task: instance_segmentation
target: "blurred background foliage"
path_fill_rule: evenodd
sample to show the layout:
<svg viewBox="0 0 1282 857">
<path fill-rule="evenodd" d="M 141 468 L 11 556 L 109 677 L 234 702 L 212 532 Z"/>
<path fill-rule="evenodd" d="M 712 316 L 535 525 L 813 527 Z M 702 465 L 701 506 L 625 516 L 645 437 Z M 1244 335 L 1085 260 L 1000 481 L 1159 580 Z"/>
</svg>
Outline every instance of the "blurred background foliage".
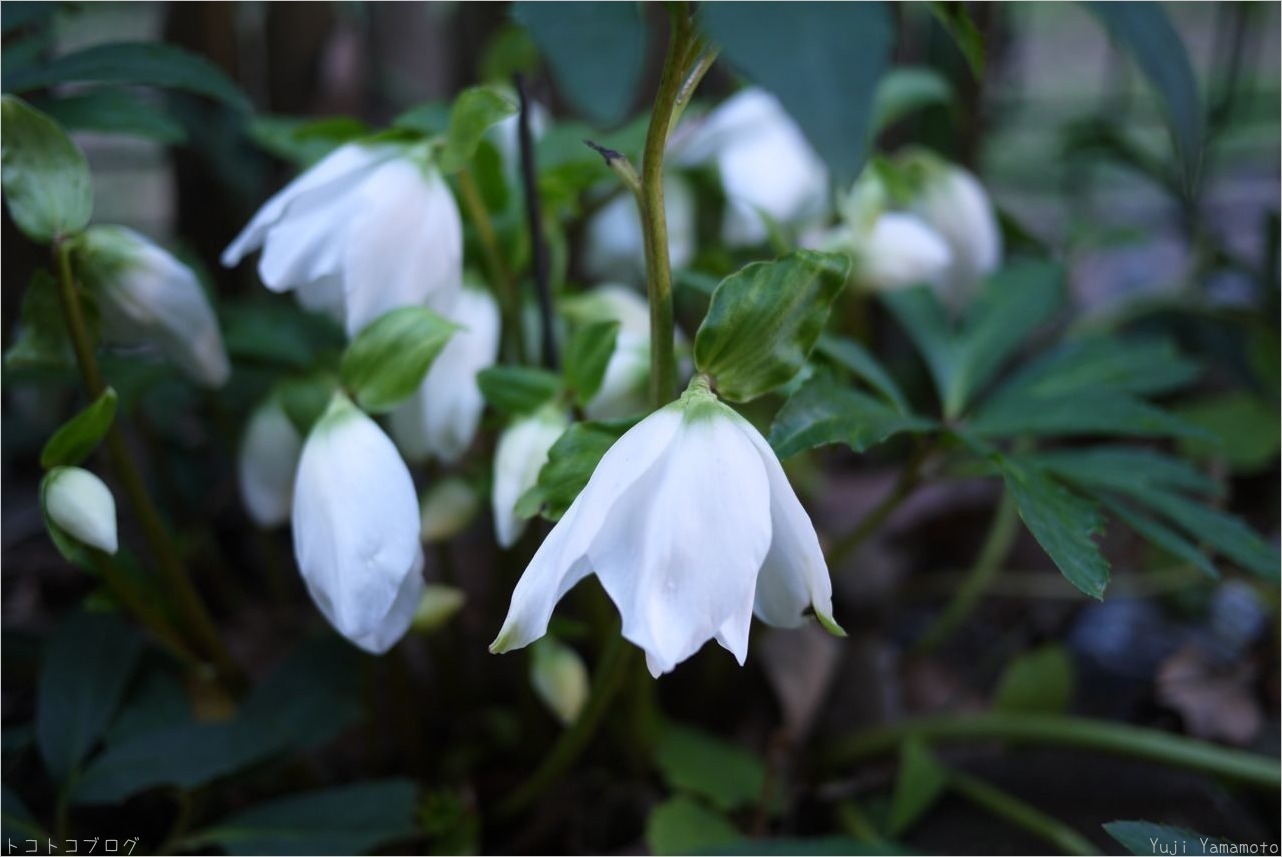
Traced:
<svg viewBox="0 0 1282 857">
<path fill-rule="evenodd" d="M 140 853 L 185 849 L 254 853 L 613 851 L 851 853 L 857 849 L 1005 853 L 1080 847 L 1059 822 L 1106 850 L 1146 841 L 1147 828 L 1099 828 L 1102 820 L 1149 819 L 1239 840 L 1277 841 L 1277 792 L 1235 788 L 1196 770 L 1032 746 L 997 753 L 978 743 L 953 754 L 910 740 L 893 765 L 858 730 L 919 714 L 987 711 L 1026 722 L 1064 712 L 1171 730 L 1278 758 L 1279 699 L 1277 586 L 1236 575 L 1217 582 L 1116 526 L 1102 538 L 1116 577 L 1106 601 L 1088 603 L 1064 583 L 1027 533 L 1017 539 L 984 600 L 944 646 L 920 655 L 908 650 L 961 582 L 1000 494 L 995 484 L 963 475 L 928 484 L 832 570 L 846 642 L 808 631 L 764 636 L 745 670 L 703 655 L 656 686 L 628 687 L 584 764 L 525 817 L 494 810 L 561 730 L 525 682 L 523 661 L 484 652 L 522 557 L 494 552 L 482 522 L 433 559 L 435 573 L 467 589 L 468 601 L 450 625 L 411 637 L 386 659 L 369 659 L 323 633 L 293 570 L 286 536 L 254 530 L 240 508 L 231 464 L 247 410 L 275 380 L 342 346 L 339 331 L 262 291 L 250 267 L 220 270 L 216 257 L 269 191 L 340 141 L 393 121 L 438 130 L 462 87 L 529 74 L 533 95 L 561 120 L 539 144 L 540 193 L 564 231 L 552 239 L 559 281 L 576 283 L 584 188 L 610 176 L 580 138 L 636 152 L 662 54 L 660 10 L 641 7 L 634 39 L 581 46 L 631 62 L 631 103 L 594 90 L 591 75 L 568 90 L 503 3 L 4 3 L 3 83 L 72 129 L 94 172 L 96 221 L 128 224 L 178 249 L 215 296 L 236 374 L 217 397 L 200 391 L 163 366 L 115 353 L 107 368 L 159 498 L 254 690 L 237 705 L 178 674 L 110 611 L 110 598 L 47 542 L 37 501 L 39 448 L 77 400 L 69 367 L 5 358 L 3 454 L 3 834 L 20 840 L 76 831 L 141 839 Z M 1213 501 L 1278 541 L 1279 7 L 1262 3 L 1173 3 L 1166 9 L 1189 55 L 1205 108 L 1204 154 L 1193 162 L 1172 143 L 1170 106 L 1082 4 L 894 4 L 895 86 L 875 106 L 878 152 L 924 144 L 975 170 L 997 200 L 1010 249 L 1047 253 L 1066 264 L 1072 330 L 1165 336 L 1205 370 L 1191 390 L 1162 403 L 1208 434 L 1169 442 L 1226 487 Z M 908 441 L 859 456 L 835 448 L 788 463 L 823 533 L 841 532 L 893 488 Z M 23 296 L 43 257 L 5 218 L 2 309 L 5 353 L 21 343 L 19 322 L 43 310 Z M 915 403 L 930 398 L 929 370 L 883 311 L 866 320 L 882 357 Z M 708 242 L 681 282 L 680 315 L 697 323 L 707 287 L 744 260 Z M 529 262 L 518 201 L 498 179 L 481 186 L 514 269 Z M 115 42 L 156 42 L 134 68 L 108 53 L 48 77 L 60 59 Z M 1011 825 L 1002 812 L 1010 793 L 1060 820 Z M 737 78 L 719 62 L 699 94 L 706 105 L 731 92 Z M 560 617 L 560 638 L 592 652 L 593 624 Z M 167 44 L 204 60 L 165 56 Z"/>
</svg>

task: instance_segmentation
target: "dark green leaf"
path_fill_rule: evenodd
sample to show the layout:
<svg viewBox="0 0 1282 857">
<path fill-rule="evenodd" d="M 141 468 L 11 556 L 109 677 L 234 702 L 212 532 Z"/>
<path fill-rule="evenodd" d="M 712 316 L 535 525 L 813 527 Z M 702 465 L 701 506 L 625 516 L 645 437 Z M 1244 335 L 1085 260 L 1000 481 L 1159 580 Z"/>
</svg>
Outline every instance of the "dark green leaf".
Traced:
<svg viewBox="0 0 1282 857">
<path fill-rule="evenodd" d="M 440 167 L 445 172 L 453 172 L 468 165 L 472 159 L 483 136 L 490 127 L 517 112 L 517 104 L 492 87 L 479 86 L 466 89 L 457 96 L 451 111 L 449 128 L 445 146 L 440 155 Z"/>
<path fill-rule="evenodd" d="M 312 165 L 343 144 L 371 133 L 369 127 L 355 118 L 338 116 L 317 120 L 283 116 L 255 116 L 248 126 L 249 135 L 258 145 L 275 156 L 304 168 Z"/>
<path fill-rule="evenodd" d="M 451 107 L 447 103 L 435 101 L 417 105 L 402 113 L 393 120 L 393 127 L 414 131 L 429 138 L 449 132 L 451 117 Z"/>
<path fill-rule="evenodd" d="M 306 370 L 328 356 L 324 352 L 339 352 L 344 346 L 344 337 L 341 329 L 330 317 L 317 313 L 299 312 L 297 306 L 274 301 L 251 299 L 223 305 L 220 309 L 224 343 L 234 361 Z"/>
<path fill-rule="evenodd" d="M 75 365 L 73 352 L 62 315 L 57 282 L 44 269 L 37 269 L 23 294 L 20 316 L 20 323 L 13 342 L 4 354 L 4 366 L 6 370 L 39 369 L 70 369 Z"/>
<path fill-rule="evenodd" d="M 936 2 L 927 2 L 927 7 L 953 39 L 966 61 L 973 75 L 977 80 L 982 79 L 985 65 L 985 47 L 983 37 L 976 27 L 964 2 Z"/>
<path fill-rule="evenodd" d="M 494 366 L 480 372 L 477 377 L 477 383 L 487 402 L 499 412 L 509 415 L 530 414 L 555 397 L 561 391 L 562 381 L 560 377 L 546 370 L 531 367 L 515 366 Z"/>
<path fill-rule="evenodd" d="M 0 32 L 6 36 L 10 33 L 29 25 L 42 23 L 52 18 L 63 4 L 58 2 L 27 2 L 27 0 L 15 0 L 15 2 L 7 2 L 0 6 Z"/>
<path fill-rule="evenodd" d="M 1101 503 L 1121 521 L 1150 543 L 1174 557 L 1200 570 L 1213 580 L 1219 578 L 1219 573 L 1211 561 L 1198 548 L 1179 533 L 1157 520 L 1107 495 L 1097 496 Z"/>
<path fill-rule="evenodd" d="M 1107 435 L 1152 437 L 1208 438 L 1205 430 L 1155 406 L 1129 395 L 1105 390 L 1097 392 L 1089 391 L 1053 398 L 1007 395 L 981 407 L 968 425 L 969 430 L 979 437 Z"/>
<path fill-rule="evenodd" d="M 70 131 L 93 131 L 102 133 L 131 135 L 164 143 L 180 143 L 186 140 L 186 129 L 160 108 L 131 91 L 119 89 L 98 89 L 93 91 L 40 101 L 39 107 Z"/>
<path fill-rule="evenodd" d="M 937 427 L 933 421 L 903 413 L 875 398 L 839 383 L 826 372 L 818 372 L 792 394 L 778 413 L 770 431 L 770 443 L 781 460 L 818 445 L 845 442 L 857 453 L 902 432 L 927 432 Z"/>
<path fill-rule="evenodd" d="M 576 400 L 582 405 L 591 400 L 600 387 L 608 364 L 614 352 L 620 325 L 618 321 L 605 321 L 581 326 L 570 339 L 565 349 L 565 368 L 568 386 L 575 394 Z"/>
<path fill-rule="evenodd" d="M 1232 391 L 1198 399 L 1176 409 L 1177 415 L 1188 422 L 1204 429 L 1219 442 L 1210 442 L 1193 439 L 1186 440 L 1180 444 L 1185 454 L 1199 458 L 1224 457 L 1235 474 L 1258 474 L 1268 471 L 1277 460 L 1279 451 L 1279 414 L 1277 405 L 1258 395 L 1244 391 Z"/>
<path fill-rule="evenodd" d="M 598 124 L 612 126 L 626 118 L 644 68 L 646 32 L 639 4 L 610 2 L 574 2 L 546 3 L 523 0 L 513 7 L 512 17 L 527 29 L 545 59 L 561 93 L 575 109 Z"/>
<path fill-rule="evenodd" d="M 722 281 L 714 293 L 706 315 L 696 335 L 694 349 L 695 363 L 700 371 L 714 376 L 719 396 L 739 403 L 749 400 L 789 382 L 804 365 L 827 320 L 832 302 L 844 285 L 850 260 L 842 255 L 800 250 L 772 262 L 751 263 Z"/>
<path fill-rule="evenodd" d="M 1171 341 L 1163 339 L 1120 340 L 1113 337 L 1099 336 L 1069 342 L 1035 360 L 1005 383 L 993 396 L 994 401 L 1008 395 L 1051 397 L 1103 390 L 1140 395 L 1156 395 L 1179 389 L 1194 380 L 1200 372 L 1198 364 L 1181 356 Z"/>
<path fill-rule="evenodd" d="M 1039 466 L 1060 478 L 1088 488 L 1133 491 L 1140 488 L 1171 489 L 1218 495 L 1220 488 L 1216 482 L 1185 461 L 1147 448 L 1116 446 L 1095 446 L 1095 447 L 1058 450 L 1028 456 Z"/>
<path fill-rule="evenodd" d="M 403 307 L 384 314 L 361 330 L 351 342 L 342 358 L 340 373 L 344 385 L 351 391 L 360 407 L 371 414 L 389 411 L 416 391 L 436 357 L 459 327 L 432 311 L 422 307 Z"/>
<path fill-rule="evenodd" d="M 1198 183 L 1200 176 L 1204 128 L 1203 108 L 1194 71 L 1184 44 L 1161 4 L 1146 2 L 1088 2 L 1087 6 L 1101 21 L 1119 47 L 1134 59 L 1157 92 L 1163 104 L 1174 142 L 1177 159 L 1181 165 L 1185 191 L 1191 193 Z"/>
<path fill-rule="evenodd" d="M 1051 714 L 1063 714 L 1071 703 L 1075 682 L 1075 672 L 1072 661 L 1067 651 L 1060 645 L 1046 645 L 1018 655 L 1004 670 L 993 696 L 993 706 L 997 711 Z"/>
<path fill-rule="evenodd" d="M 66 780 L 99 738 L 119 703 L 143 649 L 142 639 L 118 618 L 108 614 L 74 613 L 61 624 L 51 638 L 44 656 L 38 683 L 36 726 L 37 741 L 47 767 L 56 781 Z"/>
<path fill-rule="evenodd" d="M 1031 464 L 1026 465 L 1009 458 L 999 458 L 998 464 L 1024 523 L 1069 582 L 1091 597 L 1101 598 L 1109 580 L 1109 565 L 1094 541 L 1094 536 L 1102 530 L 1102 522 L 1096 509 L 1090 502 L 1069 492 Z"/>
<path fill-rule="evenodd" d="M 100 83 L 139 84 L 188 91 L 208 96 L 239 110 L 250 110 L 248 100 L 222 70 L 206 59 L 169 43 L 102 43 L 56 58 L 40 66 L 24 69 L 4 81 L 8 91 L 21 92 L 67 83 Z"/>
<path fill-rule="evenodd" d="M 827 836 L 808 838 L 796 838 L 784 837 L 774 838 L 742 839 L 735 843 L 704 848 L 695 853 L 703 855 L 739 855 L 743 857 L 758 855 L 765 857 L 799 857 L 803 855 L 825 855 L 849 857 L 853 855 L 891 855 L 912 853 L 890 844 L 881 842 L 865 842 L 841 836 Z"/>
<path fill-rule="evenodd" d="M 107 730 L 104 740 L 108 747 L 137 739 L 155 730 L 160 730 L 191 719 L 191 705 L 180 682 L 167 672 L 156 669 L 145 674 L 124 702 L 118 715 Z"/>
<path fill-rule="evenodd" d="M 849 371 L 883 397 L 903 414 L 910 410 L 907 401 L 896 382 L 872 354 L 861 344 L 853 340 L 827 334 L 822 334 L 817 344 L 817 350 L 835 364 Z"/>
<path fill-rule="evenodd" d="M 479 63 L 479 78 L 483 81 L 493 83 L 508 83 L 516 73 L 531 73 L 537 69 L 539 59 L 537 46 L 526 30 L 511 23 L 505 23 L 489 36 Z"/>
<path fill-rule="evenodd" d="M 908 830 L 941 796 L 947 784 L 948 772 L 937 760 L 926 745 L 915 737 L 910 737 L 901 745 L 900 762 L 890 812 L 889 831 L 893 836 L 898 836 Z"/>
<path fill-rule="evenodd" d="M 696 854 L 722 847 L 732 846 L 742 839 L 742 834 L 725 816 L 704 806 L 689 797 L 677 796 L 669 799 L 652 810 L 646 825 L 646 842 L 651 853 L 658 856 Z"/>
<path fill-rule="evenodd" d="M 17 97 L 5 94 L 0 101 L 0 169 L 4 194 L 12 218 L 21 231 L 37 243 L 48 244 L 58 237 L 78 232 L 88 223 L 93 208 L 93 192 L 87 163 L 83 155 L 58 124 Z"/>
<path fill-rule="evenodd" d="M 1238 518 L 1225 512 L 1178 495 L 1160 491 L 1146 491 L 1136 496 L 1148 506 L 1248 571 L 1275 582 L 1279 576 L 1279 552 Z"/>
<path fill-rule="evenodd" d="M 543 515 L 550 520 L 559 520 L 586 485 L 600 460 L 617 439 L 636 423 L 635 419 L 574 423 L 550 448 L 547 461 L 540 470 L 538 484 L 521 498 L 517 506 L 517 514 L 527 517 L 537 513 L 542 507 Z"/>
<path fill-rule="evenodd" d="M 115 390 L 108 387 L 98 399 L 73 417 L 56 431 L 43 448 L 40 458 L 41 467 L 47 469 L 60 465 L 77 465 L 91 454 L 111 427 L 116 413 L 117 397 Z"/>
<path fill-rule="evenodd" d="M 933 106 L 951 104 L 954 95 L 951 85 L 946 78 L 932 69 L 924 67 L 900 66 L 889 70 L 882 78 L 877 87 L 873 111 L 873 128 L 876 133 L 912 113 Z"/>
<path fill-rule="evenodd" d="M 1115 821 L 1101 825 L 1106 833 L 1125 848 L 1130 854 L 1151 857 L 1156 854 L 1198 855 L 1224 853 L 1229 853 L 1223 840 L 1205 836 L 1182 828 L 1143 821 Z"/>
<path fill-rule="evenodd" d="M 49 837 L 19 795 L 7 786 L 0 786 L 0 836 L 7 842 L 16 844 L 30 839 L 45 840 Z"/>
<path fill-rule="evenodd" d="M 301 437 L 306 437 L 315 423 L 324 414 L 338 386 L 338 381 L 330 373 L 322 371 L 307 376 L 284 379 L 275 386 L 274 393 L 282 408 Z"/>
<path fill-rule="evenodd" d="M 232 855 L 278 854 L 287 855 L 328 855 L 363 854 L 414 834 L 417 789 L 413 781 L 397 779 L 359 783 L 322 790 L 298 793 L 251 807 L 187 838 L 187 846 L 216 844 Z"/>
<path fill-rule="evenodd" d="M 765 777 L 765 766 L 759 757 L 745 749 L 713 735 L 685 727 L 672 725 L 664 729 L 655 753 L 655 762 L 669 787 L 675 791 L 688 792 L 708 801 L 716 808 L 727 812 L 756 804 L 761 798 Z"/>
<path fill-rule="evenodd" d="M 873 115 L 873 100 L 878 80 L 889 61 L 894 34 L 890 17 L 883 3 L 758 2 L 754 3 L 700 3 L 698 14 L 709 37 L 722 45 L 725 58 L 741 73 L 777 96 L 829 167 L 838 185 L 844 186 L 855 179 L 864 161 Z M 801 57 L 780 47 L 785 45 L 805 46 Z"/>
</svg>

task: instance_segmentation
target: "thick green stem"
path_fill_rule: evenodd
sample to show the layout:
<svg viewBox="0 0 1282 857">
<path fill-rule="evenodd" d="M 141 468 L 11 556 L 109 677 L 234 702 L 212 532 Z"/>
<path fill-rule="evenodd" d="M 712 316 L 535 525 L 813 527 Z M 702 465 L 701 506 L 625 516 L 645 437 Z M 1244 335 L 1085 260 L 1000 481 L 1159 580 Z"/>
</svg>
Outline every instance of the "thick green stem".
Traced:
<svg viewBox="0 0 1282 857">
<path fill-rule="evenodd" d="M 920 481 L 924 465 L 932 450 L 928 444 L 921 444 L 905 466 L 890 493 L 871 511 L 866 515 L 854 529 L 836 541 L 825 553 L 829 568 L 834 568 L 879 528 L 885 521 L 916 488 Z"/>
<path fill-rule="evenodd" d="M 134 510 L 168 593 L 185 627 L 204 656 L 208 658 L 221 678 L 236 686 L 243 684 L 243 676 L 225 648 L 214 622 L 186 573 L 175 547 L 129 450 L 118 423 L 113 425 L 106 437 L 106 449 L 114 472 Z M 98 365 L 71 269 L 70 246 L 63 242 L 55 248 L 60 297 L 65 320 L 85 389 L 91 399 L 97 399 L 106 388 Z"/>
<path fill-rule="evenodd" d="M 1277 758 L 1222 747 L 1211 743 L 1131 725 L 1070 716 L 993 712 L 979 715 L 939 715 L 907 720 L 883 727 L 866 730 L 833 744 L 823 757 L 826 767 L 845 767 L 866 758 L 894 751 L 906 738 L 917 737 L 928 742 L 1006 741 L 1012 743 L 1048 745 L 1102 751 L 1199 771 L 1262 789 L 1278 790 L 1282 782 Z"/>
<path fill-rule="evenodd" d="M 510 816 L 520 811 L 541 795 L 569 769 L 588 745 L 611 702 L 622 686 L 634 660 L 634 652 L 615 629 L 595 671 L 590 696 L 580 715 L 561 735 L 540 765 L 528 779 L 499 804 L 497 812 L 500 817 Z"/>
<path fill-rule="evenodd" d="M 676 384 L 676 366 L 674 348 L 674 314 L 664 192 L 664 152 L 686 69 L 685 64 L 692 38 L 692 28 L 687 2 L 671 4 L 671 29 L 667 51 L 644 145 L 641 178 L 640 215 L 643 228 L 651 327 L 651 355 L 650 396 L 652 408 L 659 409 L 674 399 Z"/>
<path fill-rule="evenodd" d="M 470 169 L 465 167 L 457 173 L 457 183 L 465 211 L 474 228 L 482 246 L 483 254 L 493 288 L 497 293 L 502 313 L 504 348 L 508 358 L 523 363 L 525 359 L 524 330 L 521 322 L 520 301 L 514 276 L 504 261 L 492 220 Z"/>
<path fill-rule="evenodd" d="M 945 608 L 913 647 L 913 654 L 922 654 L 932 651 L 949 638 L 969 615 L 989 587 L 1004 564 L 1019 530 L 1019 519 L 1017 507 L 1010 491 L 1006 490 L 1003 494 L 976 562 Z"/>
<path fill-rule="evenodd" d="M 1058 853 L 1077 855 L 1095 855 L 1100 850 L 1075 830 L 1005 791 L 977 778 L 958 772 L 949 772 L 949 786 L 953 791 L 1001 818 L 1035 835 L 1054 846 Z"/>
</svg>

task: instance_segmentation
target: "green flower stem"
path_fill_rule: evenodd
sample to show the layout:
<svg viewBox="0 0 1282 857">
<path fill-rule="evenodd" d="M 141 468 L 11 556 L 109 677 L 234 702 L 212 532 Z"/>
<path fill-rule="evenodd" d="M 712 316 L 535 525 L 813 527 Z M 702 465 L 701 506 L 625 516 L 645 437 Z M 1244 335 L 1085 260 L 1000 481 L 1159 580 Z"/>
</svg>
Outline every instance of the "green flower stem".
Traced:
<svg viewBox="0 0 1282 857">
<path fill-rule="evenodd" d="M 685 63 L 694 37 L 688 3 L 676 2 L 670 5 L 670 31 L 669 42 L 644 146 L 641 176 L 640 215 L 643 228 L 651 327 L 651 351 L 650 396 L 652 408 L 658 409 L 673 400 L 676 384 L 676 366 L 674 350 L 674 318 L 671 275 L 664 195 L 664 152 L 685 73 Z"/>
<path fill-rule="evenodd" d="M 977 715 L 950 714 L 917 718 L 859 732 L 830 746 L 822 758 L 826 767 L 845 767 L 870 757 L 894 751 L 910 736 L 930 742 L 1004 741 L 1023 744 L 1038 744 L 1101 751 L 1199 771 L 1261 789 L 1278 790 L 1282 785 L 1282 776 L 1277 759 L 1143 727 L 1079 717 L 1021 713 L 991 712 Z"/>
<path fill-rule="evenodd" d="M 586 748 L 614 697 L 621 688 L 635 661 L 635 652 L 624 640 L 616 627 L 596 668 L 590 696 L 578 718 L 563 732 L 539 766 L 527 780 L 500 803 L 496 810 L 499 817 L 509 817 L 519 812 L 540 796 L 568 770 Z"/>
<path fill-rule="evenodd" d="M 184 569 L 178 553 L 133 459 L 117 421 L 106 435 L 106 446 L 113 470 L 134 510 L 169 594 L 185 628 L 189 630 L 198 649 L 212 664 L 219 677 L 235 688 L 243 685 L 243 675 L 225 647 L 214 622 Z M 55 249 L 60 296 L 64 317 L 86 391 L 91 399 L 99 397 L 106 387 L 96 358 L 71 269 L 70 246 L 63 241 Z"/>
<path fill-rule="evenodd" d="M 131 613 L 135 616 L 160 645 L 181 661 L 191 665 L 201 664 L 201 658 L 192 652 L 188 644 L 174 628 L 170 620 L 156 604 L 148 600 L 147 594 L 138 588 L 120 568 L 113 558 L 99 550 L 91 548 L 87 550 L 95 567 L 117 600 Z"/>
<path fill-rule="evenodd" d="M 1037 836 L 1054 846 L 1057 853 L 1076 855 L 1093 855 L 1099 853 L 1099 849 L 1087 839 L 1070 827 L 1010 794 L 982 780 L 963 773 L 952 771 L 949 775 L 948 785 L 953 791 L 995 815 Z"/>
<path fill-rule="evenodd" d="M 503 258 L 495 228 L 470 168 L 464 167 L 457 174 L 457 184 L 465 211 L 475 230 L 480 241 L 486 266 L 501 307 L 505 350 L 509 358 L 524 363 L 524 329 L 521 323 L 520 302 L 515 279 Z"/>
<path fill-rule="evenodd" d="M 677 94 L 669 127 L 669 135 L 677 126 L 681 116 L 692 99 L 694 93 L 706 74 L 718 58 L 720 51 L 719 47 L 706 48 L 702 42 L 696 42 L 691 45 L 690 53 L 694 58 Z"/>
<path fill-rule="evenodd" d="M 891 491 L 876 507 L 867 514 L 853 530 L 838 539 L 826 552 L 826 558 L 830 568 L 834 568 L 879 528 L 920 483 L 924 466 L 932 451 L 929 443 L 920 444 L 901 472 Z"/>
<path fill-rule="evenodd" d="M 1010 491 L 1004 490 L 978 558 L 975 563 L 942 612 L 912 648 L 913 654 L 924 654 L 934 650 L 951 636 L 970 614 L 1005 563 L 1019 530 L 1018 508 Z"/>
</svg>

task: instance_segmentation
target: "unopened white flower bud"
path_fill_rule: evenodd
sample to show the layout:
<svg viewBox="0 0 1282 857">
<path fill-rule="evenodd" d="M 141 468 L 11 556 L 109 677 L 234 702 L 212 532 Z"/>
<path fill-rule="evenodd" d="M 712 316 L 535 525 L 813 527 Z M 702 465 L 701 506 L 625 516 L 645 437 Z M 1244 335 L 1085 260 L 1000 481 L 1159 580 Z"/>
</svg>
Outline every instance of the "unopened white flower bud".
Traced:
<svg viewBox="0 0 1282 857">
<path fill-rule="evenodd" d="M 56 467 L 45 476 L 42 490 L 44 510 L 52 522 L 68 535 L 89 546 L 114 555 L 118 548 L 116 510 L 114 499 L 107 485 L 93 473 L 78 467 Z"/>
<path fill-rule="evenodd" d="M 576 651 L 551 637 L 544 637 L 531 646 L 530 679 L 534 689 L 541 700 L 563 725 L 568 725 L 577 719 L 587 701 L 589 694 L 589 678 L 586 666 Z"/>
</svg>

